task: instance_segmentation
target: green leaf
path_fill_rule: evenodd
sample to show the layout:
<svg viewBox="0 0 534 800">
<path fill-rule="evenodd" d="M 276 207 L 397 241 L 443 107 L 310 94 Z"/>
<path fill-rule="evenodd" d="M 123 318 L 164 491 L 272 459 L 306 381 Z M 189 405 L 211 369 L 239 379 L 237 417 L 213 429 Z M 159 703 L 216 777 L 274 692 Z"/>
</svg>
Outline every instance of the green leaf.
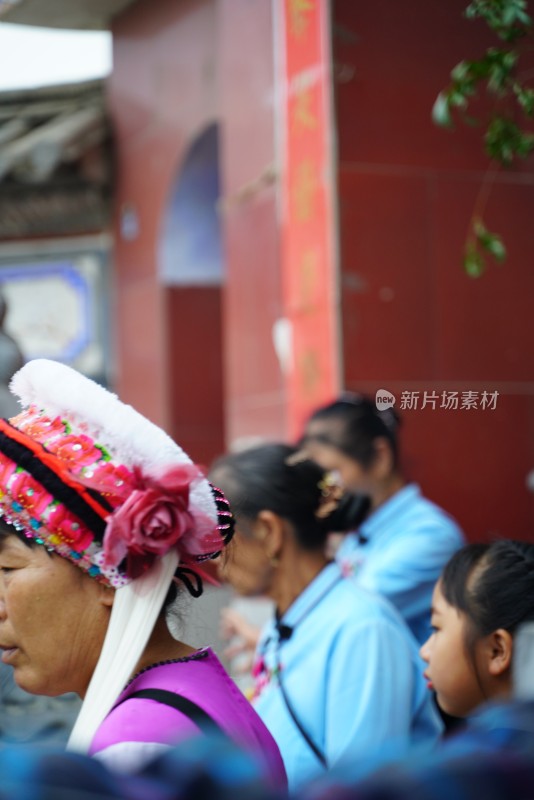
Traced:
<svg viewBox="0 0 534 800">
<path fill-rule="evenodd" d="M 493 256 L 498 263 L 504 263 L 507 256 L 507 252 L 503 242 L 501 238 L 497 236 L 493 236 L 487 243 L 486 248 L 491 255 Z"/>
<path fill-rule="evenodd" d="M 531 26 L 532 24 L 532 19 L 526 12 L 519 10 L 517 13 L 517 18 L 519 22 L 526 26 Z"/>
<path fill-rule="evenodd" d="M 511 26 L 515 22 L 516 16 L 516 9 L 510 6 L 504 9 L 502 17 L 502 24 L 505 26 Z"/>
<path fill-rule="evenodd" d="M 470 71 L 470 67 L 469 62 L 464 60 L 460 62 L 452 69 L 451 73 L 451 77 L 455 82 L 459 82 L 465 79 L 469 75 Z"/>
<path fill-rule="evenodd" d="M 534 113 L 534 90 L 532 89 L 523 87 L 520 83 L 516 82 L 511 86 L 519 104 L 527 116 L 532 117 Z"/>
<path fill-rule="evenodd" d="M 472 278 L 477 278 L 481 276 L 485 270 L 485 264 L 484 259 L 473 243 L 468 243 L 464 256 L 463 263 L 464 269 L 467 275 Z"/>
<path fill-rule="evenodd" d="M 472 20 L 478 18 L 484 19 L 489 28 L 494 31 L 499 38 L 511 42 L 525 35 L 532 23 L 530 16 L 525 11 L 527 5 L 525 0 L 473 0 L 463 13 L 466 18 Z"/>
<path fill-rule="evenodd" d="M 511 164 L 515 156 L 525 157 L 534 149 L 534 135 L 522 131 L 514 121 L 503 116 L 495 116 L 489 124 L 485 136 L 485 142 L 486 150 L 489 156 L 507 166 Z"/>
<path fill-rule="evenodd" d="M 106 463 L 107 462 L 111 460 L 111 455 L 107 449 L 102 445 L 95 443 L 95 447 L 102 452 L 103 459 Z"/>
<path fill-rule="evenodd" d="M 435 101 L 432 110 L 432 120 L 437 125 L 443 127 L 453 128 L 453 122 L 450 111 L 450 106 L 448 97 L 446 93 L 440 92 Z"/>
<path fill-rule="evenodd" d="M 476 220 L 473 227 L 477 242 L 487 252 L 499 263 L 503 263 L 506 259 L 507 255 L 506 249 L 501 237 L 498 235 L 489 231 L 481 220 Z M 476 250 L 476 247 L 470 242 L 470 246 Z"/>
<path fill-rule="evenodd" d="M 450 110 L 450 106 L 465 108 L 468 102 L 465 95 L 467 91 L 463 91 L 456 89 L 452 89 L 446 96 L 447 102 Z M 473 93 L 469 91 L 468 93 Z"/>
<path fill-rule="evenodd" d="M 526 133 L 521 133 L 519 138 L 517 142 L 516 150 L 518 155 L 525 158 L 531 153 L 534 148 L 534 134 Z"/>
</svg>

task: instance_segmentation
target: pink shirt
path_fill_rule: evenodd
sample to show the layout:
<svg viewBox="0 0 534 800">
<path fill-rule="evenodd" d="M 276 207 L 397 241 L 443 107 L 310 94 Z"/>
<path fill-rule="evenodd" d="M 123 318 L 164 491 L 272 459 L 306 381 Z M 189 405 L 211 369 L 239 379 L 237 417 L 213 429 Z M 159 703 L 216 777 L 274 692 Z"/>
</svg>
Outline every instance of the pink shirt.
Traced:
<svg viewBox="0 0 534 800">
<path fill-rule="evenodd" d="M 210 648 L 205 648 L 187 658 L 158 664 L 141 671 L 127 686 L 118 698 L 117 703 L 102 723 L 94 737 L 89 752 L 113 768 L 128 771 L 140 768 L 143 763 L 170 746 L 200 733 L 196 724 L 176 709 L 151 699 L 135 698 L 121 702 L 133 693 L 143 689 L 162 689 L 177 693 L 197 704 L 239 745 L 251 752 L 265 769 L 266 774 L 277 787 L 285 787 L 287 783 L 284 766 L 277 745 L 261 719 L 229 676 L 216 656 Z"/>
</svg>

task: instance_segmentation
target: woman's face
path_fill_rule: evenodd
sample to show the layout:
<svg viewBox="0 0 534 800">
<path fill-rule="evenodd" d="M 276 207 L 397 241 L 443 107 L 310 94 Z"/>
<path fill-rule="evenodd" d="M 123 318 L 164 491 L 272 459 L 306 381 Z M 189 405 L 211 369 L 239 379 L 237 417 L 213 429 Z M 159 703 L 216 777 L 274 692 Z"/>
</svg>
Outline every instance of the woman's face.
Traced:
<svg viewBox="0 0 534 800">
<path fill-rule="evenodd" d="M 323 442 L 320 438 L 333 436 L 337 438 L 342 436 L 342 426 L 338 425 L 332 427 L 333 423 L 326 423 L 320 420 L 315 421 L 311 420 L 306 426 L 305 439 L 305 448 L 310 457 L 326 471 L 333 471 L 338 473 L 342 485 L 349 491 L 364 494 L 372 494 L 373 480 L 371 471 L 366 469 L 357 461 L 350 457 L 333 445 Z"/>
<path fill-rule="evenodd" d="M 13 535 L 0 535 L 0 635 L 1 661 L 13 667 L 15 681 L 23 689 L 31 693 L 54 696 L 69 691 L 84 695 L 100 654 L 108 623 L 113 591 L 100 585 L 67 560 L 55 554 L 49 554 L 40 544 L 30 547 Z"/>
<path fill-rule="evenodd" d="M 255 523 L 245 524 L 237 524 L 233 540 L 226 553 L 218 562 L 218 568 L 221 579 L 229 583 L 238 594 L 249 597 L 269 594 L 272 585 L 273 573 L 273 565 L 266 553 L 264 543 L 257 535 Z"/>
<path fill-rule="evenodd" d="M 448 714 L 458 717 L 468 716 L 473 710 L 487 699 L 475 667 L 477 660 L 477 650 L 480 643 L 476 643 L 472 660 L 467 653 L 465 642 L 467 622 L 465 614 L 449 604 L 444 597 L 438 581 L 433 594 L 431 623 L 434 630 L 430 637 L 421 648 L 420 653 L 427 666 L 424 674 L 428 681 L 429 688 L 436 692 L 439 705 Z"/>
</svg>

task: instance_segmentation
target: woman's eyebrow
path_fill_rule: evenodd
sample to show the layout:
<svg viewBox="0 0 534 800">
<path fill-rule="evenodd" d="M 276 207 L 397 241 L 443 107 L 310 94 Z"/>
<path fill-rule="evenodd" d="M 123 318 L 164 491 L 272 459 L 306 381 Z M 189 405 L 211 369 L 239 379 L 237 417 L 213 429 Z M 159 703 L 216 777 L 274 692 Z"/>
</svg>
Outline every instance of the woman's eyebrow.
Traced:
<svg viewBox="0 0 534 800">
<path fill-rule="evenodd" d="M 7 552 L 11 551 L 15 552 L 17 550 L 13 546 L 8 536 L 0 535 L 0 552 Z"/>
</svg>

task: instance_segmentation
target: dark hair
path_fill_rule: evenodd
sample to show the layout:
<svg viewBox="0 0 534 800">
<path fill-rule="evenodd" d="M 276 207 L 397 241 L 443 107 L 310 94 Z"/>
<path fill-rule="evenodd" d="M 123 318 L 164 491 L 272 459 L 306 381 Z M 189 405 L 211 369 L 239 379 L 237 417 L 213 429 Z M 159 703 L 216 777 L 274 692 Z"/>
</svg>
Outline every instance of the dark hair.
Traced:
<svg viewBox="0 0 534 800">
<path fill-rule="evenodd" d="M 534 620 L 534 544 L 510 540 L 502 540 L 489 544 L 470 544 L 459 550 L 446 565 L 440 580 L 440 586 L 444 597 L 448 603 L 464 613 L 468 617 L 469 631 L 467 645 L 470 650 L 476 638 L 487 635 L 500 628 L 505 629 L 512 635 L 521 623 Z"/>
<path fill-rule="evenodd" d="M 299 546 L 310 551 L 323 548 L 328 534 L 335 531 L 344 532 L 357 527 L 363 519 L 367 510 L 367 501 L 356 502 L 354 496 L 344 496 L 330 515 L 320 519 L 316 514 L 323 498 L 321 484 L 326 474 L 315 462 L 308 460 L 292 461 L 291 457 L 298 452 L 297 448 L 282 444 L 266 444 L 224 456 L 215 461 L 210 472 L 212 480 L 220 485 L 226 495 L 235 516 L 254 520 L 261 510 L 269 510 L 292 523 Z"/>
<path fill-rule="evenodd" d="M 2 518 L 0 516 L 0 537 L 14 535 L 24 544 L 30 548 L 41 546 L 40 544 L 32 538 L 25 535 L 22 531 L 18 530 L 11 524 L 7 522 Z M 48 547 L 47 550 L 48 554 L 51 555 L 51 551 Z"/>
<path fill-rule="evenodd" d="M 380 437 L 386 439 L 392 451 L 394 467 L 397 467 L 399 459 L 398 430 L 401 420 L 393 408 L 382 411 L 378 410 L 374 401 L 369 396 L 354 394 L 346 394 L 329 404 L 319 408 L 309 417 L 307 425 L 314 422 L 335 423 L 323 433 L 313 434 L 305 433 L 300 445 L 314 440 L 334 447 L 365 467 L 370 467 L 375 457 L 375 440 Z M 339 429 L 335 429 L 336 422 Z"/>
</svg>

